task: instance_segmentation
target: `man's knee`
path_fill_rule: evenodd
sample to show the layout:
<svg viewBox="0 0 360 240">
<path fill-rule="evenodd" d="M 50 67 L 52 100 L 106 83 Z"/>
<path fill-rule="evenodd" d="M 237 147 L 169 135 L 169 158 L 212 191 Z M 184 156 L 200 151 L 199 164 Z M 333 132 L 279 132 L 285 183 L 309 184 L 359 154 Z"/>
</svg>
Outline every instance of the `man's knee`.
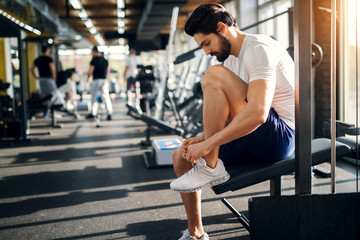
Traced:
<svg viewBox="0 0 360 240">
<path fill-rule="evenodd" d="M 202 86 L 203 88 L 208 86 L 209 85 L 221 86 L 221 84 L 223 84 L 224 77 L 229 70 L 225 67 L 221 65 L 215 65 L 210 67 L 206 70 L 206 71 L 204 76 Z"/>
<path fill-rule="evenodd" d="M 173 167 L 175 172 L 178 177 L 182 175 L 186 172 L 191 168 L 191 164 L 185 160 L 182 156 L 182 147 L 175 149 L 172 154 L 173 163 Z"/>
</svg>

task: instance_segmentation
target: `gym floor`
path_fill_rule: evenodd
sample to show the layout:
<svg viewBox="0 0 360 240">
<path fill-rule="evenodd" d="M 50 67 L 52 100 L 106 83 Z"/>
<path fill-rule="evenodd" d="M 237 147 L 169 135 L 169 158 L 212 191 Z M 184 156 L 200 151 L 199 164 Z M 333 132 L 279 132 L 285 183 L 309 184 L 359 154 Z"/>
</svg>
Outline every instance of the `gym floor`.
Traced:
<svg viewBox="0 0 360 240">
<path fill-rule="evenodd" d="M 187 226 L 186 217 L 179 194 L 170 190 L 169 183 L 176 177 L 171 167 L 147 169 L 142 154 L 152 149 L 141 147 L 140 142 L 145 139 L 146 124 L 127 115 L 127 110 L 122 99 L 117 98 L 113 100 L 114 106 L 113 121 L 102 121 L 100 128 L 96 128 L 96 122 L 83 119 L 77 120 L 65 115 L 57 121 L 62 124 L 64 128 L 50 128 L 51 119 L 38 118 L 30 121 L 30 142 L 16 142 L 12 147 L 2 143 L 0 149 L 0 239 L 147 239 L 178 239 Z M 240 211 L 247 214 L 247 202 L 249 197 L 264 196 L 269 195 L 269 181 L 240 190 L 216 196 L 209 188 L 203 190 L 203 223 L 211 239 L 250 239 L 249 234 L 239 223 L 233 215 L 220 201 L 224 196 Z M 355 166 L 339 160 L 336 175 L 337 183 L 336 192 L 355 192 Z M 330 193 L 330 179 L 313 176 L 313 193 Z M 282 177 L 283 195 L 294 195 L 294 175 L 290 174 Z M 330 165 L 326 163 L 318 167 L 322 170 L 330 172 Z M 176 136 L 162 135 L 151 138 L 176 138 Z M 52 135 L 40 135 L 49 130 Z M 84 116 L 89 112 L 80 112 Z"/>
</svg>

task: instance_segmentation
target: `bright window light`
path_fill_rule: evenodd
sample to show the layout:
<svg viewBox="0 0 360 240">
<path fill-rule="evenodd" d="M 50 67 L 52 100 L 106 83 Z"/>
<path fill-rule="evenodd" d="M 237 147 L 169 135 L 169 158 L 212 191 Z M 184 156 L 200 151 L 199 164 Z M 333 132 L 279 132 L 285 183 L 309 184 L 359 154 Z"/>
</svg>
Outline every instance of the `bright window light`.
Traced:
<svg viewBox="0 0 360 240">
<path fill-rule="evenodd" d="M 91 49 L 85 48 L 83 49 L 76 49 L 75 52 L 76 55 L 90 55 L 91 53 Z"/>
<path fill-rule="evenodd" d="M 124 54 L 126 49 L 125 50 L 125 46 L 109 46 L 109 52 L 113 54 Z"/>
</svg>

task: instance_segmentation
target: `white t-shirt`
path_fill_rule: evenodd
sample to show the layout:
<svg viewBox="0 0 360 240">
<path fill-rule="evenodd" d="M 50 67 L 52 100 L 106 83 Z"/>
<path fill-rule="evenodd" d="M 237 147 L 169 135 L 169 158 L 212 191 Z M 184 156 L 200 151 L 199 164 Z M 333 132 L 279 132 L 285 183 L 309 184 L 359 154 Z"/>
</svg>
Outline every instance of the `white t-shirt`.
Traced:
<svg viewBox="0 0 360 240">
<path fill-rule="evenodd" d="M 141 64 L 137 56 L 135 55 L 129 55 L 129 56 L 126 61 L 126 66 L 130 67 L 129 68 L 126 74 L 127 79 L 131 77 L 134 78 L 136 78 L 137 74 L 138 74 L 137 65 Z"/>
<path fill-rule="evenodd" d="M 236 57 L 231 55 L 224 61 L 224 66 L 228 68 L 248 84 L 252 81 L 261 79 L 271 81 L 275 81 L 276 83 L 272 106 L 276 111 L 281 119 L 291 128 L 295 129 L 295 93 L 294 89 L 295 75 L 294 62 L 284 47 L 278 42 L 266 35 L 257 35 L 247 34 L 244 39 L 243 43 L 238 56 Z"/>
</svg>

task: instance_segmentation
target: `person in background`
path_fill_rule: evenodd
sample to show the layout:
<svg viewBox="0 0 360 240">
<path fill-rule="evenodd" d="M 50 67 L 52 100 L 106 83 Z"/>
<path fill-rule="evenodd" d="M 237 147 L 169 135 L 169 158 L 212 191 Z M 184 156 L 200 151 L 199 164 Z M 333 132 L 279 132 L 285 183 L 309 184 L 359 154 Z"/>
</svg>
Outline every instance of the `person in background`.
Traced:
<svg viewBox="0 0 360 240">
<path fill-rule="evenodd" d="M 42 47 L 42 55 L 38 57 L 34 60 L 33 64 L 30 68 L 30 71 L 34 77 L 38 79 L 39 81 L 40 98 L 44 99 L 50 96 L 49 107 L 55 104 L 58 105 L 63 105 L 66 109 L 65 98 L 65 94 L 69 91 L 71 95 L 71 87 L 69 84 L 65 84 L 59 87 L 57 87 L 56 79 L 57 81 L 55 66 L 53 59 L 50 56 L 50 47 L 46 45 Z M 38 70 L 38 76 L 35 71 L 36 67 Z"/>
<path fill-rule="evenodd" d="M 47 95 L 51 95 L 56 88 L 56 74 L 55 65 L 53 60 L 50 56 L 50 47 L 48 46 L 42 46 L 42 55 L 41 55 L 35 59 L 31 67 L 30 66 L 30 71 L 35 78 L 39 80 L 40 93 L 40 97 L 43 98 L 47 96 Z M 37 68 L 38 72 L 38 74 L 35 73 L 35 68 Z"/>
<path fill-rule="evenodd" d="M 85 118 L 90 119 L 94 119 L 96 115 L 98 110 L 98 105 L 97 98 L 98 94 L 105 105 L 107 113 L 107 120 L 112 120 L 112 114 L 113 110 L 112 108 L 112 104 L 109 93 L 109 85 L 107 79 L 109 73 L 108 62 L 103 56 L 101 52 L 100 53 L 98 49 L 95 45 L 92 50 L 92 55 L 93 57 L 90 63 L 90 67 L 87 76 L 89 79 L 92 75 L 93 78 L 90 89 L 91 97 L 91 110 L 90 114 Z"/>
<path fill-rule="evenodd" d="M 134 48 L 130 48 L 129 53 L 129 55 L 126 61 L 126 65 L 124 73 L 124 78 L 126 81 L 126 88 L 127 100 L 128 100 L 132 91 L 134 91 L 135 87 L 136 77 L 138 73 L 137 65 L 141 65 L 141 61 L 139 59 L 136 55 L 136 51 Z"/>
</svg>

